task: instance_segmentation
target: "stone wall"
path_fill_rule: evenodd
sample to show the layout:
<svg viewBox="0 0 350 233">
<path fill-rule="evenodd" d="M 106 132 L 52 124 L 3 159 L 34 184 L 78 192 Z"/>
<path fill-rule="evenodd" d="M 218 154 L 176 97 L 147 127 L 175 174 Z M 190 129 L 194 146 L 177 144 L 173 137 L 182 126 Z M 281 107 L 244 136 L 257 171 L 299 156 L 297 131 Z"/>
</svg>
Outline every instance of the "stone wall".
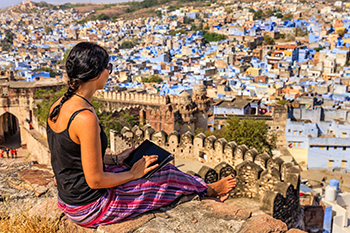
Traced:
<svg viewBox="0 0 350 233">
<path fill-rule="evenodd" d="M 183 92 L 178 96 L 171 95 L 161 96 L 150 94 L 127 92 L 128 91 L 117 92 L 113 91 L 96 94 L 97 100 L 103 104 L 100 111 L 115 112 L 119 112 L 130 108 L 139 109 L 139 122 L 149 124 L 156 130 L 163 130 L 169 134 L 175 130 L 181 133 L 189 131 L 193 133 L 197 127 L 207 131 L 208 112 L 210 105 L 211 99 L 206 96 L 206 92 L 200 86 L 194 88 L 194 92 L 192 96 L 186 92 Z"/>
<path fill-rule="evenodd" d="M 155 95 L 134 93 L 122 92 L 105 92 L 104 91 L 103 96 L 97 96 L 106 100 L 108 99 L 122 102 L 128 102 L 150 104 L 154 104 L 163 105 L 167 104 L 167 102 L 166 97 Z M 174 96 L 170 96 L 171 102 L 175 100 Z"/>
<path fill-rule="evenodd" d="M 172 153 L 175 158 L 184 158 L 200 160 L 206 163 L 214 163 L 218 164 L 214 169 L 204 166 L 197 173 L 189 171 L 189 173 L 202 177 L 208 183 L 214 182 L 230 174 L 235 174 L 237 179 L 237 185 L 230 193 L 230 198 L 253 198 L 261 201 L 262 210 L 276 218 L 285 222 L 289 227 L 293 227 L 299 220 L 300 211 L 299 196 L 300 172 L 299 167 L 292 163 L 286 163 L 280 158 L 273 159 L 266 153 L 259 154 L 255 148 L 248 148 L 244 145 L 238 145 L 234 142 L 228 142 L 222 138 L 218 139 L 214 136 L 207 137 L 203 134 L 199 134 L 194 137 L 190 132 L 180 135 L 177 131 L 168 135 L 163 131 L 156 132 L 149 124 L 141 128 L 134 126 L 131 130 L 125 127 L 119 132 L 112 130 L 110 131 L 111 149 L 117 153 L 128 147 L 135 145 L 139 145 L 146 139 L 150 140 Z"/>
<path fill-rule="evenodd" d="M 40 134 L 40 133 L 35 130 L 30 130 L 26 128 L 24 128 L 21 132 L 26 139 L 27 145 L 27 150 L 30 155 L 35 158 L 36 158 L 37 162 L 41 164 L 45 164 L 50 165 L 51 163 L 51 156 L 47 142 L 47 139 Z"/>
</svg>

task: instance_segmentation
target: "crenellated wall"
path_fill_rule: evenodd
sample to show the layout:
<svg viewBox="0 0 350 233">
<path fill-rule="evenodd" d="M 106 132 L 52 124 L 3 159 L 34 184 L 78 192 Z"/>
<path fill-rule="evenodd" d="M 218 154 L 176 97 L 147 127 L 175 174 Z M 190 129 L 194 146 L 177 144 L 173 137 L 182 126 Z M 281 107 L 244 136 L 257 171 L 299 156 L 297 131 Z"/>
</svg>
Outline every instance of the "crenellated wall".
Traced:
<svg viewBox="0 0 350 233">
<path fill-rule="evenodd" d="M 163 130 L 169 134 L 176 131 L 182 134 L 188 131 L 193 133 L 197 127 L 207 131 L 208 113 L 211 99 L 206 97 L 206 92 L 196 89 L 195 90 L 192 96 L 186 92 L 181 93 L 179 96 L 170 95 L 162 96 L 150 94 L 136 93 L 125 91 L 119 92 L 113 91 L 96 94 L 96 96 L 103 106 L 100 110 L 114 113 L 132 108 L 139 110 L 139 122 L 149 124 L 156 130 Z"/>
<path fill-rule="evenodd" d="M 261 209 L 272 216 L 285 222 L 290 227 L 294 226 L 298 221 L 300 212 L 299 197 L 300 172 L 299 167 L 292 163 L 286 163 L 280 158 L 273 159 L 266 153 L 259 154 L 257 150 L 253 148 L 249 149 L 246 145 L 238 145 L 234 142 L 228 142 L 222 138 L 218 139 L 214 136 L 207 137 L 203 134 L 199 134 L 194 137 L 190 132 L 182 134 L 175 132 L 168 134 L 163 131 L 155 131 L 149 124 L 141 128 L 134 126 L 131 130 L 125 127 L 119 132 L 112 130 L 110 131 L 111 149 L 117 153 L 128 147 L 135 145 L 139 145 L 146 139 L 150 140 L 172 153 L 175 158 L 185 158 L 199 160 L 205 163 L 214 163 L 219 164 L 213 169 L 205 165 L 196 173 L 190 170 L 189 174 L 200 176 L 208 183 L 213 183 L 226 176 L 233 174 L 237 177 L 237 185 L 230 193 L 230 198 L 253 198 L 261 201 Z"/>
<path fill-rule="evenodd" d="M 105 91 L 107 92 L 103 92 L 103 96 L 97 95 L 97 97 L 102 98 L 106 100 L 114 100 L 120 102 L 131 102 L 134 104 L 140 104 L 140 103 L 144 104 L 148 104 L 163 105 L 167 104 L 167 100 L 166 97 L 156 95 L 140 93 L 119 92 L 111 91 L 109 92 Z M 170 100 L 172 103 L 178 101 L 176 97 L 172 96 L 170 96 Z"/>
</svg>

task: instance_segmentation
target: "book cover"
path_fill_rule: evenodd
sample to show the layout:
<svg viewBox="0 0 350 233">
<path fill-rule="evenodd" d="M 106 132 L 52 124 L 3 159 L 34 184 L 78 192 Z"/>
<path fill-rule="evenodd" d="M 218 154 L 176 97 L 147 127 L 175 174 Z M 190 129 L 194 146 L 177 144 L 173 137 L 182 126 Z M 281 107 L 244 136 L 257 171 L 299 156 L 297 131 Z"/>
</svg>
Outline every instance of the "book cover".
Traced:
<svg viewBox="0 0 350 233">
<path fill-rule="evenodd" d="M 146 139 L 143 143 L 132 152 L 130 154 L 124 161 L 124 164 L 130 168 L 140 159 L 145 155 L 158 155 L 158 160 L 150 165 L 151 166 L 156 165 L 154 164 L 159 164 L 159 166 L 142 177 L 147 179 L 153 175 L 154 173 L 158 171 L 168 163 L 174 159 L 171 155 L 171 153 L 160 147 L 152 142 Z"/>
</svg>

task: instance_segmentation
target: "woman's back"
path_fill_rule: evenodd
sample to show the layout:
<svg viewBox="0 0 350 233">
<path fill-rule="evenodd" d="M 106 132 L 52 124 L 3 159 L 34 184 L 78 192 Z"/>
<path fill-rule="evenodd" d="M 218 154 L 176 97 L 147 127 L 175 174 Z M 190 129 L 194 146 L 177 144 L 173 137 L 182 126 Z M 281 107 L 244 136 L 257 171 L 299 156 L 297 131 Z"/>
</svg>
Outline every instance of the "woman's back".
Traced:
<svg viewBox="0 0 350 233">
<path fill-rule="evenodd" d="M 59 196 L 65 203 L 73 205 L 83 205 L 88 204 L 96 200 L 103 195 L 107 191 L 104 189 L 91 189 L 86 182 L 81 161 L 81 150 L 77 140 L 72 140 L 71 135 L 74 135 L 74 129 L 71 125 L 77 115 L 86 111 L 89 112 L 93 112 L 93 110 L 81 106 L 73 99 L 66 102 L 66 106 L 62 107 L 60 114 L 55 122 L 48 120 L 47 129 L 47 133 L 48 141 L 51 153 L 51 162 L 56 178 Z M 101 130 L 100 136 L 102 144 L 102 157 L 107 146 L 107 139 L 102 129 Z M 81 126 L 77 120 L 74 126 L 79 128 Z M 80 108 L 80 110 L 73 112 L 74 108 Z"/>
</svg>

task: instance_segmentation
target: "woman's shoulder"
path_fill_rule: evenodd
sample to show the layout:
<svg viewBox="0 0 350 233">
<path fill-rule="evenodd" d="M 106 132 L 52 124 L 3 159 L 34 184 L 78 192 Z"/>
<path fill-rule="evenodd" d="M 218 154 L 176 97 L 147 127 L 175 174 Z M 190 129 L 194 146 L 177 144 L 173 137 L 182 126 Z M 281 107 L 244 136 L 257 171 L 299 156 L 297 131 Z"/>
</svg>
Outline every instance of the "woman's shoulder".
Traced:
<svg viewBox="0 0 350 233">
<path fill-rule="evenodd" d="M 55 132 L 61 131 L 67 128 L 68 124 L 77 125 L 78 125 L 78 128 L 93 124 L 97 119 L 92 108 L 87 108 L 74 101 L 66 101 L 61 107 L 59 111 L 59 115 L 57 116 L 56 121 L 51 121 L 49 117 L 48 121 L 49 125 Z M 57 101 L 51 106 L 49 114 L 51 114 L 54 108 L 59 105 L 62 98 L 61 98 Z"/>
</svg>

